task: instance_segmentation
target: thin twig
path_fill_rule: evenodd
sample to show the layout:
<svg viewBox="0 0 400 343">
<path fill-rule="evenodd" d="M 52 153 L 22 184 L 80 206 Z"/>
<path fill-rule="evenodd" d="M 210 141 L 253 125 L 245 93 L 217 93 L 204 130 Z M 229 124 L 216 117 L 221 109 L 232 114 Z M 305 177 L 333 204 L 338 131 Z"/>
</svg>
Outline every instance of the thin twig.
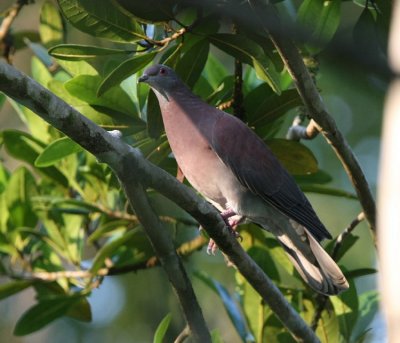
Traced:
<svg viewBox="0 0 400 343">
<path fill-rule="evenodd" d="M 8 63 L 11 63 L 11 59 L 10 54 L 11 50 L 11 46 L 8 46 L 6 40 L 12 25 L 14 21 L 18 15 L 23 6 L 26 5 L 27 1 L 17 0 L 15 4 L 8 9 L 7 14 L 3 19 L 0 26 L 0 45 L 4 51 L 3 54 Z"/>
<path fill-rule="evenodd" d="M 303 139 L 310 140 L 316 137 L 319 133 L 318 127 L 313 119 L 312 119 L 306 127 L 301 125 L 301 121 L 299 117 L 297 115 L 293 121 L 292 126 L 290 126 L 287 133 L 286 138 L 290 140 L 295 140 L 297 141 Z"/>
<path fill-rule="evenodd" d="M 177 337 L 174 341 L 174 343 L 183 343 L 186 339 L 186 338 L 190 337 L 190 330 L 188 326 L 185 326 L 185 327 L 182 331 Z"/>
</svg>

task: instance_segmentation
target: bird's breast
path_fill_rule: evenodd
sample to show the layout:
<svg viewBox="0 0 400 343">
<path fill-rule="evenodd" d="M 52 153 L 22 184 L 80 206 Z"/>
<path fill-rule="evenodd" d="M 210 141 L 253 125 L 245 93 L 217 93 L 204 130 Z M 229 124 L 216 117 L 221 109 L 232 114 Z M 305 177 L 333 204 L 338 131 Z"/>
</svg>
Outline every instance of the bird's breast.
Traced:
<svg viewBox="0 0 400 343">
<path fill-rule="evenodd" d="M 199 130 L 198 123 L 188 116 L 179 113 L 179 109 L 175 109 L 171 106 L 168 111 L 163 112 L 163 117 L 166 133 L 174 156 L 183 173 L 193 187 L 210 200 L 218 204 L 223 208 L 226 208 L 227 204 L 234 201 L 235 194 L 241 186 L 232 172 L 219 158 L 211 147 L 207 137 Z M 212 123 L 205 121 L 203 125 L 209 125 L 211 130 Z"/>
</svg>

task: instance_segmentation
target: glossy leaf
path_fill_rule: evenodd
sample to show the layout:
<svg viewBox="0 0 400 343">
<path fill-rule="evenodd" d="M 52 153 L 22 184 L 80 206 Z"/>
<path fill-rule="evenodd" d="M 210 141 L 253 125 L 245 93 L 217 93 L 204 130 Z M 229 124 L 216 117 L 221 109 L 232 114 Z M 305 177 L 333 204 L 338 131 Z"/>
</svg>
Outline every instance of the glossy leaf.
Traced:
<svg viewBox="0 0 400 343">
<path fill-rule="evenodd" d="M 209 51 L 209 44 L 207 40 L 200 40 L 187 51 L 184 54 L 177 63 L 175 70 L 182 80 L 189 88 L 193 88 L 200 76 L 206 63 Z"/>
<path fill-rule="evenodd" d="M 0 300 L 2 300 L 22 291 L 27 288 L 31 286 L 33 283 L 33 281 L 20 280 L 22 281 L 11 281 L 4 284 L 0 285 Z"/>
<path fill-rule="evenodd" d="M 263 246 L 252 246 L 251 248 L 246 251 L 249 255 L 267 275 L 272 279 L 279 282 L 280 280 L 279 272 L 278 271 L 273 260 L 270 255 L 267 247 Z"/>
<path fill-rule="evenodd" d="M 288 140 L 284 139 L 273 139 L 267 141 L 267 144 L 274 154 L 291 174 L 300 175 L 314 173 L 318 171 L 318 166 L 317 161 L 312 152 L 304 145 L 298 142 Z"/>
<path fill-rule="evenodd" d="M 101 6 L 96 2 L 88 0 L 58 0 L 62 12 L 66 19 L 74 26 L 80 30 L 93 36 L 107 39 L 112 41 L 124 43 L 136 41 L 145 38 L 144 32 L 138 23 L 129 16 L 121 11 L 117 7 L 112 4 L 111 0 L 102 0 Z"/>
<path fill-rule="evenodd" d="M 279 95 L 281 91 L 279 77 L 273 66 L 272 62 L 267 59 L 261 47 L 254 42 L 248 39 L 247 37 L 238 35 L 221 33 L 208 36 L 209 41 L 223 51 L 245 63 L 253 66 L 258 77 L 262 80 L 268 83 L 271 88 Z"/>
<path fill-rule="evenodd" d="M 36 159 L 34 163 L 36 167 L 46 167 L 50 166 L 54 164 L 68 155 L 76 153 L 82 151 L 83 149 L 82 147 L 67 137 L 63 137 L 54 141 L 44 149 L 40 155 Z"/>
<path fill-rule="evenodd" d="M 116 2 L 132 15 L 140 20 L 140 21 L 153 23 L 160 22 L 165 22 L 170 20 L 174 18 L 173 11 L 173 7 L 175 4 L 175 0 L 164 0 L 162 1 L 156 0 L 136 1 L 126 0 L 116 0 Z"/>
<path fill-rule="evenodd" d="M 247 342 L 250 337 L 252 336 L 247 329 L 246 325 L 246 321 L 237 303 L 222 284 L 207 275 L 206 273 L 196 272 L 194 275 L 202 281 L 212 290 L 218 295 L 223 303 L 224 307 L 227 312 L 229 317 L 243 342 Z"/>
<path fill-rule="evenodd" d="M 33 166 L 37 157 L 43 150 L 45 145 L 41 142 L 35 138 L 28 134 L 24 132 L 15 130 L 8 130 L 2 132 L 5 147 L 6 147 L 8 153 L 14 157 L 23 161 L 24 161 Z M 57 169 L 53 167 L 48 167 L 37 170 L 63 186 L 66 187 L 68 186 L 68 182 L 64 175 Z"/>
<path fill-rule="evenodd" d="M 39 330 L 50 323 L 66 314 L 69 310 L 79 299 L 79 297 L 59 297 L 52 299 L 42 300 L 27 311 L 26 311 L 18 321 L 15 328 L 14 333 L 17 336 L 22 336 L 27 335 Z"/>
<path fill-rule="evenodd" d="M 133 74 L 137 73 L 139 71 L 152 61 L 156 53 L 157 52 L 150 52 L 152 53 L 137 54 L 122 63 L 109 74 L 103 81 L 100 85 L 97 91 L 97 95 L 100 96 L 113 86 L 118 85 L 124 80 Z"/>
<path fill-rule="evenodd" d="M 49 1 L 45 1 L 41 8 L 39 32 L 40 32 L 41 42 L 47 47 L 54 45 L 59 44 L 63 42 L 63 28 L 62 19 L 59 12 L 57 8 L 53 3 Z"/>
<path fill-rule="evenodd" d="M 172 318 L 172 315 L 169 313 L 164 317 L 158 326 L 155 332 L 153 340 L 153 343 L 161 343 L 164 341 L 166 332 L 167 332 L 169 326 Z"/>
<path fill-rule="evenodd" d="M 310 50 L 314 53 L 320 52 L 322 46 L 315 47 L 315 44 L 320 45 L 324 45 L 332 39 L 340 23 L 340 12 L 341 0 L 330 0 L 326 1 L 316 0 L 305 0 L 300 6 L 298 14 L 298 23 L 310 34 L 311 42 Z"/>
<path fill-rule="evenodd" d="M 128 95 L 118 85 L 112 88 L 103 93 L 101 97 L 96 94 L 96 92 L 102 82 L 100 76 L 83 75 L 79 75 L 65 83 L 64 86 L 71 95 L 91 105 L 107 107 L 133 116 L 137 115 L 136 107 Z"/>
<path fill-rule="evenodd" d="M 131 52 L 124 50 L 120 49 L 116 49 L 106 48 L 94 46 L 73 44 L 60 44 L 62 45 L 57 45 L 49 49 L 49 54 L 54 57 L 58 59 L 64 59 L 70 61 L 76 61 L 89 59 L 94 58 L 101 56 L 118 55 L 118 54 L 123 55 L 129 54 Z"/>
</svg>

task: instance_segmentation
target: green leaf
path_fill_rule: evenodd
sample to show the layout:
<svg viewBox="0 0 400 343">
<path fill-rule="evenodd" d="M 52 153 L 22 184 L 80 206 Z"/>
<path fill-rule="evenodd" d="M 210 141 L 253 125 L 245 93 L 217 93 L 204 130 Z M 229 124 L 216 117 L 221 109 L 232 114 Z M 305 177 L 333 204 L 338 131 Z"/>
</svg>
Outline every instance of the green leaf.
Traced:
<svg viewBox="0 0 400 343">
<path fill-rule="evenodd" d="M 326 172 L 320 169 L 315 173 L 314 173 L 306 175 L 296 175 L 295 178 L 296 182 L 300 184 L 306 185 L 311 184 L 324 184 L 328 183 L 332 181 L 332 176 L 330 175 Z"/>
<path fill-rule="evenodd" d="M 116 0 L 116 2 L 128 12 L 141 21 L 153 23 L 169 21 L 174 18 L 173 12 L 173 8 L 176 4 L 174 0 L 165 0 L 161 1 L 157 0 L 135 1 L 127 0 Z"/>
<path fill-rule="evenodd" d="M 31 196 L 35 196 L 38 192 L 34 178 L 27 168 L 23 167 L 20 167 L 13 172 L 8 182 L 5 195 L 10 217 L 10 220 L 14 227 L 34 227 L 37 221 L 37 217 L 34 211 L 30 200 Z"/>
<path fill-rule="evenodd" d="M 158 326 L 154 335 L 153 342 L 154 343 L 162 343 L 165 337 L 165 335 L 170 324 L 172 317 L 173 316 L 169 313 L 164 317 Z"/>
<path fill-rule="evenodd" d="M 271 126 L 273 122 L 285 115 L 288 111 L 301 105 L 302 101 L 296 89 L 292 89 L 284 91 L 279 95 L 272 93 L 269 87 L 264 83 L 249 92 L 245 97 L 244 101 L 244 105 L 247 115 L 248 123 L 250 127 L 255 127 L 256 131 L 266 127 Z"/>
<path fill-rule="evenodd" d="M 86 322 L 91 322 L 92 320 L 92 316 L 91 307 L 89 302 L 86 297 L 80 297 L 68 310 L 66 314 L 67 316 L 79 321 Z"/>
<path fill-rule="evenodd" d="M 120 86 L 115 86 L 103 93 L 101 97 L 96 94 L 96 92 L 102 82 L 100 76 L 83 75 L 79 75 L 66 82 L 64 85 L 65 89 L 72 95 L 81 100 L 91 105 L 95 105 L 110 108 L 133 116 L 137 116 L 136 107 L 130 98 Z"/>
<path fill-rule="evenodd" d="M 341 0 L 329 0 L 325 1 L 317 0 L 304 0 L 300 7 L 298 14 L 298 22 L 310 35 L 311 44 L 310 44 L 309 48 L 311 52 L 316 53 L 320 51 L 324 45 L 330 41 L 334 35 L 340 23 L 340 12 Z"/>
<path fill-rule="evenodd" d="M 212 343 L 224 343 L 224 342 L 221 335 L 220 331 L 217 329 L 215 329 L 211 331 L 211 339 Z"/>
<path fill-rule="evenodd" d="M 49 49 L 49 54 L 54 57 L 58 59 L 72 61 L 77 61 L 89 59 L 94 58 L 101 56 L 118 55 L 118 54 L 125 55 L 131 53 L 130 51 L 120 49 L 116 49 L 106 48 L 94 46 L 74 44 L 60 44 L 62 45 L 57 45 Z"/>
<path fill-rule="evenodd" d="M 206 40 L 200 40 L 187 51 L 184 54 L 177 63 L 175 70 L 182 80 L 189 88 L 193 88 L 200 76 L 206 63 L 209 51 L 209 42 Z"/>
<path fill-rule="evenodd" d="M 373 268 L 360 268 L 358 269 L 352 270 L 345 273 L 346 278 L 348 279 L 352 279 L 369 275 L 376 274 L 377 272 L 377 270 Z"/>
<path fill-rule="evenodd" d="M 0 194 L 4 191 L 9 180 L 10 174 L 3 164 L 1 162 L 0 165 Z"/>
<path fill-rule="evenodd" d="M 137 73 L 139 71 L 152 61 L 156 54 L 156 52 L 151 52 L 149 53 L 137 54 L 122 63 L 109 74 L 103 81 L 100 85 L 97 91 L 97 95 L 100 96 L 113 86 L 118 85 L 124 80 L 133 74 Z"/>
<path fill-rule="evenodd" d="M 63 30 L 62 19 L 57 8 L 53 3 L 49 1 L 45 1 L 41 9 L 40 18 L 40 23 L 39 30 L 42 43 L 47 47 L 49 47 L 53 45 L 62 43 L 63 39 Z"/>
<path fill-rule="evenodd" d="M 12 156 L 16 158 L 26 162 L 31 165 L 34 166 L 35 161 L 38 156 L 43 150 L 45 145 L 41 142 L 27 133 L 21 131 L 15 130 L 8 130 L 2 132 L 4 144 L 8 153 Z M 54 167 L 39 168 L 38 171 L 42 173 L 59 184 L 65 187 L 69 186 L 66 178 L 59 170 Z"/>
<path fill-rule="evenodd" d="M 85 0 L 58 0 L 62 12 L 66 19 L 74 26 L 80 30 L 93 36 L 106 39 L 117 42 L 126 43 L 133 42 L 145 38 L 144 32 L 139 24 L 129 16 L 121 11 L 113 4 L 111 0 L 102 0 L 101 7 L 97 1 Z"/>
<path fill-rule="evenodd" d="M 164 131 L 164 127 L 161 112 L 157 98 L 153 91 L 150 91 L 148 95 L 147 110 L 147 130 L 150 137 L 154 139 L 158 139 Z"/>
<path fill-rule="evenodd" d="M 340 261 L 340 260 L 353 245 L 358 241 L 359 237 L 352 234 L 351 234 L 347 236 L 345 240 L 341 241 L 341 244 L 339 249 L 334 257 L 335 261 Z M 335 240 L 330 241 L 328 245 L 326 246 L 326 250 L 330 252 L 330 254 L 331 254 L 336 242 L 336 238 Z"/>
<path fill-rule="evenodd" d="M 33 281 L 27 281 L 24 280 L 20 281 L 14 281 L 8 282 L 5 284 L 0 285 L 0 300 L 2 300 L 11 296 L 29 287 L 33 284 Z"/>
<path fill-rule="evenodd" d="M 84 150 L 82 147 L 67 137 L 63 137 L 54 141 L 44 149 L 40 155 L 36 159 L 34 163 L 36 167 L 47 167 L 52 165 L 67 156 Z"/>
<path fill-rule="evenodd" d="M 247 342 L 252 336 L 247 328 L 246 321 L 237 303 L 222 284 L 217 281 L 206 274 L 202 272 L 195 272 L 194 275 L 202 281 L 212 290 L 218 295 L 223 303 L 225 310 L 226 310 L 231 321 L 237 331 L 243 342 Z"/>
<path fill-rule="evenodd" d="M 263 49 L 258 45 L 244 36 L 236 34 L 230 34 L 220 33 L 207 36 L 210 42 L 223 51 L 245 63 L 253 66 L 258 77 L 262 80 L 268 83 L 271 88 L 278 94 L 281 93 L 279 75 L 275 70 L 274 66 L 271 61 L 268 60 L 264 53 Z"/>
<path fill-rule="evenodd" d="M 377 290 L 372 290 L 363 293 L 359 297 L 359 317 L 351 335 L 351 341 L 358 341 L 359 338 L 364 335 L 366 331 L 370 328 L 372 321 L 376 315 L 379 309 L 379 304 L 380 296 Z"/>
<path fill-rule="evenodd" d="M 350 287 L 347 291 L 342 293 L 337 296 L 329 298 L 332 304 L 339 321 L 340 331 L 344 338 L 344 342 L 349 342 L 352 330 L 357 320 L 358 316 L 358 305 L 359 307 L 357 291 L 354 283 L 352 279 L 348 279 Z"/>
<path fill-rule="evenodd" d="M 275 265 L 275 263 L 271 256 L 267 247 L 265 246 L 252 246 L 246 251 L 249 255 L 260 267 L 270 278 L 274 280 L 279 282 L 280 278 L 278 270 Z"/>
<path fill-rule="evenodd" d="M 304 145 L 298 142 L 293 141 L 284 139 L 272 139 L 267 141 L 267 145 L 284 166 L 291 174 L 299 175 L 314 173 L 318 171 L 318 166 L 317 161 L 315 157 L 311 151 Z"/>
<path fill-rule="evenodd" d="M 90 271 L 94 276 L 103 265 L 105 259 L 111 256 L 115 250 L 126 243 L 130 240 L 136 235 L 137 231 L 138 230 L 134 229 L 128 231 L 122 235 L 108 242 L 104 245 L 102 247 L 97 253 L 93 261 Z"/>
<path fill-rule="evenodd" d="M 22 336 L 27 335 L 39 330 L 53 321 L 65 315 L 74 304 L 79 301 L 79 297 L 57 297 L 52 299 L 42 300 L 24 313 L 17 323 L 14 331 L 14 335 L 18 336 Z"/>
</svg>

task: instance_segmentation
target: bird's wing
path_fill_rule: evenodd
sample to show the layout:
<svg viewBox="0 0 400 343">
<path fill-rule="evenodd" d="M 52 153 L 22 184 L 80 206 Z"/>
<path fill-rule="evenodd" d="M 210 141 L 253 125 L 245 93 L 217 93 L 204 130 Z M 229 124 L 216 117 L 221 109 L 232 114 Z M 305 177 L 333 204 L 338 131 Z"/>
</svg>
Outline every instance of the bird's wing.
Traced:
<svg viewBox="0 0 400 343">
<path fill-rule="evenodd" d="M 219 117 L 212 130 L 210 139 L 212 148 L 223 162 L 226 165 L 230 168 L 241 183 L 246 187 L 286 215 L 307 228 L 312 235 L 319 240 L 332 237 L 318 218 L 311 205 L 303 193 L 299 188 L 293 179 L 276 158 L 262 140 L 243 123 L 238 119 L 225 113 Z"/>
</svg>

